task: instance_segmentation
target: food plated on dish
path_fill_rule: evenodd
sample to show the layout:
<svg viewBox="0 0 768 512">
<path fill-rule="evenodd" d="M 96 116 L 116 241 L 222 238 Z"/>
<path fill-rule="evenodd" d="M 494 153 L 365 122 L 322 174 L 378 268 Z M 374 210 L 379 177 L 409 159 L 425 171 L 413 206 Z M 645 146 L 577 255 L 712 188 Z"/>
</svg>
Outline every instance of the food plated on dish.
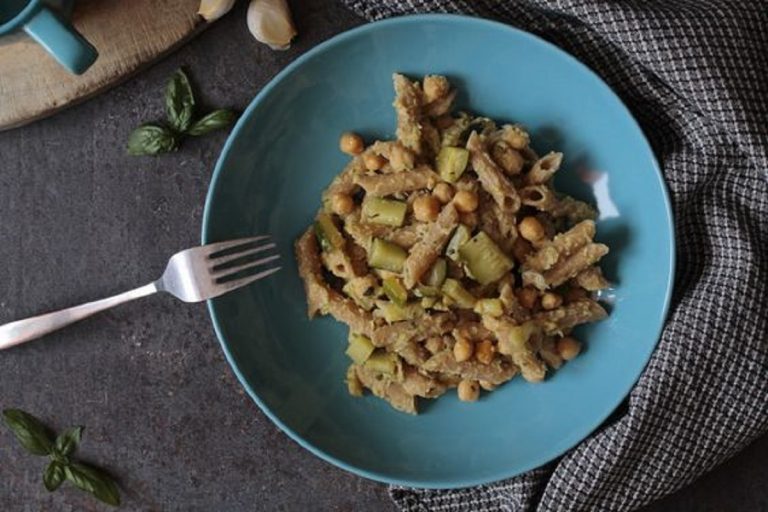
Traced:
<svg viewBox="0 0 768 512">
<path fill-rule="evenodd" d="M 426 75 L 421 83 L 395 73 L 396 139 L 365 144 L 359 134 L 343 133 L 339 148 L 353 157 L 322 195 L 322 205 L 313 223 L 296 242 L 295 251 L 306 292 L 309 316 L 329 314 L 349 327 L 347 354 L 352 361 L 345 375 L 350 395 L 362 396 L 365 388 L 403 412 L 417 414 L 417 398 L 435 398 L 455 387 L 461 401 L 476 401 L 481 388 L 489 392 L 519 374 L 530 382 L 541 382 L 549 369 L 556 369 L 579 353 L 580 343 L 570 335 L 574 326 L 603 319 L 607 312 L 588 294 L 609 286 L 597 263 L 609 251 L 606 245 L 594 242 L 596 212 L 592 206 L 553 189 L 553 180 L 564 154 L 552 151 L 541 157 L 530 147 L 530 135 L 518 124 L 498 124 L 489 118 L 452 110 L 457 92 L 443 75 Z"/>
<path fill-rule="evenodd" d="M 384 482 L 430 488 L 462 487 L 508 478 L 558 457 L 594 430 L 621 402 L 638 378 L 655 345 L 668 302 L 672 276 L 673 238 L 669 205 L 656 161 L 636 122 L 612 91 L 591 71 L 564 52 L 530 34 L 488 20 L 441 15 L 396 18 L 365 25 L 331 39 L 298 58 L 263 89 L 241 116 L 214 171 L 205 209 L 202 240 L 207 243 L 265 232 L 272 234 L 287 266 L 268 280 L 208 303 L 212 320 L 226 358 L 248 394 L 274 423 L 309 451 L 346 470 Z M 611 248 L 598 262 L 612 286 L 598 294 L 608 316 L 599 321 L 577 325 L 567 337 L 580 342 L 579 355 L 535 383 L 519 375 L 470 403 L 460 402 L 457 389 L 449 387 L 438 399 L 418 399 L 418 415 L 404 414 L 366 390 L 364 399 L 351 396 L 345 377 L 353 360 L 347 355 L 349 327 L 328 315 L 307 319 L 307 295 L 293 256 L 295 243 L 314 221 L 324 191 L 345 166 L 355 159 L 339 150 L 339 135 L 349 130 L 361 138 L 345 137 L 345 149 L 364 150 L 378 141 L 397 141 L 392 79 L 394 70 L 417 81 L 433 72 L 447 77 L 456 93 L 451 118 L 460 120 L 462 111 L 496 120 L 499 130 L 507 123 L 520 123 L 529 135 L 529 147 L 541 157 L 560 151 L 564 156 L 551 189 L 597 208 L 593 242 Z M 408 230 L 435 222 L 415 220 L 415 196 L 435 196 L 440 201 L 438 215 L 447 205 L 437 163 L 421 160 L 439 176 L 435 187 L 409 193 L 414 201 L 383 193 L 383 199 L 407 203 L 401 227 L 373 224 L 379 238 L 390 242 L 383 230 Z M 546 314 L 581 298 L 567 293 L 568 283 L 543 290 L 522 283 L 523 261 L 511 253 L 514 297 L 521 288 L 536 288 L 535 315 Z M 463 179 L 475 179 L 478 195 L 477 213 L 496 201 L 481 202 L 485 193 L 469 156 L 463 175 L 450 184 L 454 201 Z M 450 268 L 464 267 L 447 256 L 449 240 L 439 257 L 446 260 L 446 274 L 473 295 L 483 285 L 467 276 L 449 276 Z M 524 239 L 520 222 L 527 216 L 536 217 L 546 230 L 549 213 L 525 205 L 514 215 L 519 239 Z M 471 215 L 459 212 L 459 221 L 471 228 L 471 238 L 483 230 L 502 251 L 505 240 L 495 240 L 486 220 L 473 227 Z M 401 272 L 393 274 L 407 290 L 406 310 L 424 298 L 415 295 L 426 276 L 409 289 Z M 491 318 L 502 279 L 475 297 L 489 300 Z M 487 344 L 472 340 L 471 366 L 487 356 Z M 459 318 L 475 311 L 452 306 L 445 313 L 426 307 L 425 316 L 446 313 Z M 347 298 L 344 279 L 324 274 L 334 291 Z M 349 195 L 353 206 L 363 217 L 363 193 Z M 422 213 L 432 216 L 434 201 L 421 200 Z M 562 296 L 563 305 L 547 309 L 558 301 L 543 296 L 550 291 Z M 327 212 L 338 230 L 345 229 L 332 207 Z M 565 342 L 563 355 L 575 354 L 578 344 Z M 580 222 L 567 222 L 554 230 L 563 234 Z M 466 149 L 471 130 L 452 148 Z M 523 199 L 517 178 L 502 169 Z M 377 301 L 393 302 L 385 292 Z M 336 208 L 350 207 L 343 197 Z M 399 298 L 397 285 L 387 291 Z M 482 137 L 481 123 L 472 128 Z"/>
</svg>

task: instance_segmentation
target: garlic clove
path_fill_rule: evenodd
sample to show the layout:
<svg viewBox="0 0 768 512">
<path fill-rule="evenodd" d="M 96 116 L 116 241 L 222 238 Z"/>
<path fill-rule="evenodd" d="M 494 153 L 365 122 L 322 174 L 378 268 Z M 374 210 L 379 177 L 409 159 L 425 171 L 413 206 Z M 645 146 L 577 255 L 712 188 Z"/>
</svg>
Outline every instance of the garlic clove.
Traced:
<svg viewBox="0 0 768 512">
<path fill-rule="evenodd" d="M 286 0 L 251 0 L 247 14 L 247 22 L 249 30 L 257 40 L 268 45 L 274 50 L 284 50 L 290 48 L 290 42 L 297 33 L 291 17 L 291 13 Z"/>
<path fill-rule="evenodd" d="M 206 21 L 211 22 L 217 20 L 231 10 L 236 0 L 201 0 L 198 12 L 198 15 L 202 16 Z"/>
</svg>

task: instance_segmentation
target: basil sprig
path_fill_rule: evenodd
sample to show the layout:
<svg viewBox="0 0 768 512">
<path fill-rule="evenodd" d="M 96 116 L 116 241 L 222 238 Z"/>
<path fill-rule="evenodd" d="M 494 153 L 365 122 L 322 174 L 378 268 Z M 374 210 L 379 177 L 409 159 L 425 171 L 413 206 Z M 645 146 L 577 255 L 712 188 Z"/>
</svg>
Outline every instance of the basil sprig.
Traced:
<svg viewBox="0 0 768 512">
<path fill-rule="evenodd" d="M 135 129 L 129 136 L 127 150 L 130 155 L 156 155 L 177 150 L 182 140 L 187 136 L 200 136 L 229 125 L 237 118 L 233 111 L 225 109 L 217 109 L 195 120 L 194 116 L 196 103 L 194 92 L 187 76 L 181 68 L 172 75 L 165 88 L 165 106 L 167 121 L 167 125 L 156 123 L 147 123 Z"/>
<path fill-rule="evenodd" d="M 120 506 L 120 495 L 116 484 L 109 474 L 98 468 L 75 460 L 71 457 L 81 442 L 84 426 L 70 427 L 55 437 L 52 431 L 33 416 L 19 409 L 4 409 L 3 414 L 4 421 L 14 434 L 19 442 L 29 453 L 39 456 L 47 456 L 51 459 L 43 473 L 43 482 L 46 489 L 52 491 L 57 490 L 66 479 L 78 488 L 91 494 L 103 502 L 113 506 Z"/>
</svg>

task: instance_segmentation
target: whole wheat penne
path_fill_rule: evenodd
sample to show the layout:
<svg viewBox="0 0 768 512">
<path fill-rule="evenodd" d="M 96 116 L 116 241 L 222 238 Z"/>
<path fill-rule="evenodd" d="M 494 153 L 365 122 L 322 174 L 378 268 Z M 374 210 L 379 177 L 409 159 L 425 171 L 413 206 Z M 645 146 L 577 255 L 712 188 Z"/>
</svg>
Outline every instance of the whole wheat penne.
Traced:
<svg viewBox="0 0 768 512">
<path fill-rule="evenodd" d="M 557 199 L 553 191 L 547 186 L 539 184 L 537 185 L 529 185 L 522 188 L 519 190 L 520 200 L 523 205 L 531 206 L 541 211 L 548 212 L 557 205 Z"/>
<path fill-rule="evenodd" d="M 589 291 L 595 291 L 607 288 L 611 285 L 610 284 L 603 275 L 600 267 L 595 266 L 591 266 L 578 274 L 574 279 L 577 285 Z"/>
<path fill-rule="evenodd" d="M 527 258 L 523 266 L 523 271 L 532 270 L 542 272 L 554 266 L 561 257 L 566 257 L 575 251 L 592 241 L 595 233 L 595 224 L 591 221 L 583 221 L 564 233 L 556 235 L 552 241 L 543 245 L 533 254 Z"/>
<path fill-rule="evenodd" d="M 363 188 L 367 194 L 379 197 L 425 189 L 432 189 L 440 181 L 438 176 L 428 165 L 423 165 L 411 171 L 386 174 L 355 174 L 353 177 L 353 183 Z"/>
<path fill-rule="evenodd" d="M 606 317 L 608 313 L 596 301 L 589 299 L 583 299 L 565 305 L 556 309 L 539 313 L 534 316 L 534 321 L 541 326 L 545 334 L 550 335 L 561 335 L 576 326 L 582 324 L 598 321 Z"/>
<path fill-rule="evenodd" d="M 513 184 L 504 176 L 503 171 L 499 168 L 485 149 L 480 137 L 477 133 L 473 132 L 468 139 L 467 148 L 470 152 L 472 165 L 482 186 L 493 198 L 496 203 L 505 214 L 514 215 L 520 207 L 520 198 Z"/>
<path fill-rule="evenodd" d="M 527 381 L 538 382 L 544 379 L 546 372 L 546 366 L 537 355 L 531 340 L 531 335 L 520 337 L 520 326 L 510 318 L 503 317 L 499 318 L 484 315 L 482 319 L 484 326 L 493 332 L 499 341 L 499 353 L 510 356 L 512 360 L 520 369 L 522 375 Z"/>
<path fill-rule="evenodd" d="M 336 319 L 350 326 L 353 331 L 371 336 L 373 332 L 373 319 L 370 313 L 361 308 L 351 300 L 346 298 L 327 284 L 324 280 L 322 274 L 322 265 L 316 238 L 312 230 L 308 229 L 297 241 L 296 245 L 299 273 L 304 282 L 308 305 L 308 314 L 310 318 L 318 312 L 331 314 Z"/>
<path fill-rule="evenodd" d="M 558 170 L 562 162 L 563 157 L 562 153 L 553 151 L 548 153 L 536 161 L 525 176 L 526 183 L 533 185 L 547 183 Z"/>
<path fill-rule="evenodd" d="M 413 288 L 440 255 L 454 229 L 458 224 L 459 217 L 454 205 L 449 203 L 443 207 L 435 223 L 431 225 L 424 237 L 412 247 L 404 264 L 404 283 L 407 288 Z"/>
<path fill-rule="evenodd" d="M 419 86 L 400 74 L 394 74 L 393 79 L 396 96 L 393 104 L 397 118 L 397 125 L 396 134 L 397 138 L 403 145 L 411 150 L 416 154 L 420 154 L 422 150 L 422 130 L 421 126 L 422 108 L 422 96 Z"/>
<path fill-rule="evenodd" d="M 579 249 L 571 255 L 563 257 L 551 268 L 543 273 L 544 281 L 546 286 L 542 287 L 538 278 L 533 277 L 533 272 L 523 272 L 523 281 L 532 284 L 541 290 L 561 285 L 584 270 L 598 262 L 604 256 L 608 253 L 608 246 L 603 244 L 587 244 Z"/>
</svg>

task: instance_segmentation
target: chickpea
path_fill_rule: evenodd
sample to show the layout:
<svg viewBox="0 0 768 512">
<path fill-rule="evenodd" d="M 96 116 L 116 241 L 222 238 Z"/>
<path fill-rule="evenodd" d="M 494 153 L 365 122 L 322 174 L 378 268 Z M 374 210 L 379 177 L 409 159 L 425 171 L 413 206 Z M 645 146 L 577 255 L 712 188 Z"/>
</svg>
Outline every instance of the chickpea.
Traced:
<svg viewBox="0 0 768 512">
<path fill-rule="evenodd" d="M 463 190 L 458 190 L 453 199 L 454 204 L 457 210 L 461 213 L 470 213 L 477 209 L 478 205 L 478 198 L 477 194 L 471 191 Z"/>
<path fill-rule="evenodd" d="M 526 287 L 518 290 L 516 294 L 519 302 L 525 308 L 529 309 L 533 309 L 536 307 L 538 299 L 538 292 L 534 288 Z"/>
<path fill-rule="evenodd" d="M 339 146 L 342 152 L 352 155 L 359 155 L 364 149 L 364 143 L 362 137 L 352 132 L 345 132 L 340 136 Z"/>
<path fill-rule="evenodd" d="M 484 390 L 488 391 L 492 391 L 496 389 L 496 385 L 488 381 L 482 380 L 480 380 L 479 383 L 480 387 Z"/>
<path fill-rule="evenodd" d="M 331 207 L 334 213 L 340 216 L 345 216 L 351 213 L 355 209 L 355 204 L 352 198 L 349 194 L 343 193 L 334 193 L 331 198 Z"/>
<path fill-rule="evenodd" d="M 369 152 L 363 155 L 363 162 L 367 170 L 371 171 L 375 171 L 381 169 L 388 161 L 382 156 L 372 152 Z"/>
<path fill-rule="evenodd" d="M 418 220 L 424 222 L 432 222 L 436 220 L 440 211 L 440 203 L 438 199 L 429 195 L 422 195 L 415 199 L 413 203 L 413 207 L 414 217 Z"/>
<path fill-rule="evenodd" d="M 429 352 L 433 354 L 437 353 L 441 351 L 445 348 L 445 343 L 442 337 L 437 336 L 435 337 L 431 337 L 427 339 L 425 343 L 425 347 Z"/>
<path fill-rule="evenodd" d="M 545 235 L 545 228 L 537 218 L 529 215 L 521 220 L 518 226 L 519 233 L 525 239 L 533 242 L 541 240 Z"/>
<path fill-rule="evenodd" d="M 524 160 L 521 154 L 510 146 L 506 141 L 497 141 L 492 148 L 492 156 L 494 161 L 509 175 L 515 175 L 520 173 L 524 164 Z"/>
<path fill-rule="evenodd" d="M 489 338 L 478 343 L 475 348 L 475 358 L 481 363 L 486 365 L 491 363 L 493 359 L 496 350 L 494 344 Z"/>
<path fill-rule="evenodd" d="M 562 359 L 568 361 L 573 359 L 581 352 L 581 343 L 574 338 L 569 336 L 565 336 L 557 341 L 557 351 Z"/>
<path fill-rule="evenodd" d="M 474 349 L 474 344 L 468 339 L 463 337 L 459 337 L 456 341 L 453 347 L 453 353 L 455 358 L 457 362 L 463 362 L 468 360 L 472 357 Z"/>
<path fill-rule="evenodd" d="M 441 203 L 445 204 L 449 202 L 453 198 L 454 192 L 453 187 L 449 184 L 444 182 L 440 182 L 435 186 L 433 190 L 433 194 Z"/>
<path fill-rule="evenodd" d="M 541 305 L 543 309 L 550 310 L 555 309 L 561 306 L 563 302 L 563 298 L 558 294 L 550 292 L 545 292 L 541 298 Z"/>
<path fill-rule="evenodd" d="M 476 401 L 479 397 L 480 388 L 478 383 L 476 381 L 466 380 L 461 380 L 458 386 L 457 391 L 459 400 L 467 402 L 471 402 Z"/>
<path fill-rule="evenodd" d="M 575 287 L 571 287 L 565 294 L 565 300 L 569 303 L 573 302 L 587 298 L 587 292 L 583 288 Z"/>
<path fill-rule="evenodd" d="M 521 237 L 518 237 L 515 241 L 512 248 L 512 253 L 516 260 L 520 263 L 524 263 L 527 257 L 532 251 L 532 247 L 530 243 Z"/>
<path fill-rule="evenodd" d="M 435 119 L 435 125 L 438 129 L 443 130 L 447 129 L 454 124 L 454 119 L 448 114 L 440 116 Z"/>
<path fill-rule="evenodd" d="M 449 82 L 445 77 L 438 75 L 429 75 L 423 78 L 423 88 L 425 100 L 428 103 L 445 96 L 449 92 L 450 86 Z"/>
<path fill-rule="evenodd" d="M 542 359 L 549 366 L 554 369 L 557 369 L 561 367 L 564 362 L 557 351 L 556 340 L 550 337 L 544 337 L 541 343 L 539 354 Z"/>
</svg>

